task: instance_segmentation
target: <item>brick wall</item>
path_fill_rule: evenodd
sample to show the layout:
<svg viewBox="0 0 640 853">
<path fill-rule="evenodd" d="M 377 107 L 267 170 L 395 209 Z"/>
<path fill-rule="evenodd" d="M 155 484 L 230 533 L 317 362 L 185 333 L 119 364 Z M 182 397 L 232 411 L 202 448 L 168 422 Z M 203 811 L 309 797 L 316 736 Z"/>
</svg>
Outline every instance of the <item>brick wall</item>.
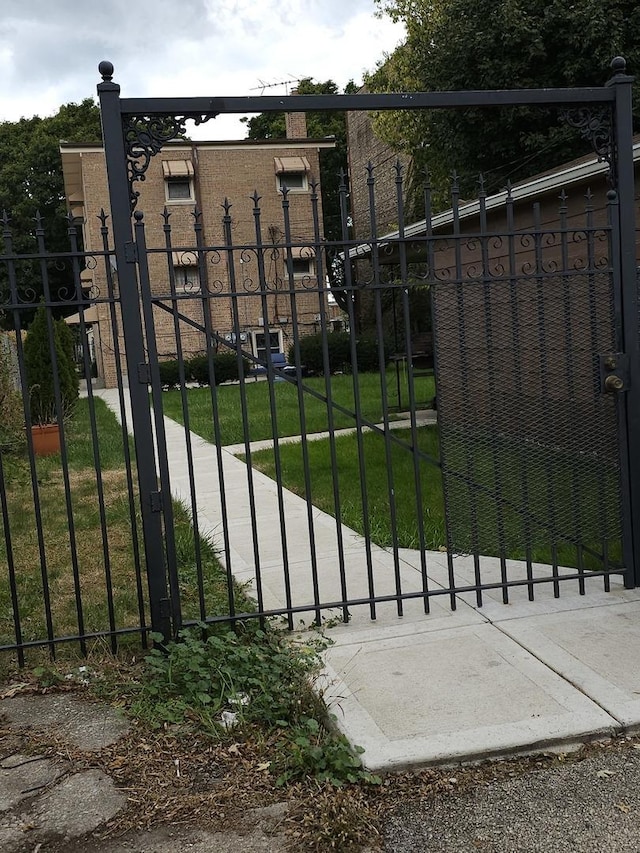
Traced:
<svg viewBox="0 0 640 853">
<path fill-rule="evenodd" d="M 310 174 L 319 175 L 318 143 L 308 145 L 208 143 L 167 145 L 151 162 L 144 181 L 135 185 L 140 194 L 137 209 L 144 214 L 151 291 L 169 311 L 154 306 L 155 335 L 160 358 L 189 357 L 206 349 L 205 335 L 187 321 L 204 326 L 204 310 L 209 312 L 211 327 L 224 349 L 224 340 L 233 332 L 246 333 L 246 349 L 255 351 L 256 336 L 268 328 L 279 331 L 281 348 L 286 352 L 293 339 L 294 325 L 301 336 L 319 330 L 318 315 L 323 312 L 332 317 L 322 280 L 317 275 L 317 264 L 312 260 L 307 275 L 297 272 L 291 282 L 287 273 L 284 244 L 286 228 L 282 194 L 278 188 L 274 157 L 305 157 L 310 163 Z M 108 211 L 108 192 L 103 151 L 95 149 L 81 153 L 86 247 L 96 250 L 103 246 L 98 215 L 102 207 Z M 110 304 L 98 304 L 99 323 L 97 353 L 98 370 L 108 388 L 116 384 L 116 335 L 120 350 L 122 369 L 126 373 L 119 307 L 116 311 L 116 331 L 112 324 Z M 312 258 L 315 253 L 311 193 L 307 190 L 290 191 L 286 200 L 293 253 Z M 193 200 L 171 201 L 166 196 L 163 160 L 190 160 L 194 166 Z M 178 252 L 181 263 L 195 264 L 205 280 L 205 290 L 209 297 L 203 302 L 198 286 L 172 292 L 170 281 L 175 261 L 174 252 Z M 103 298 L 109 294 L 104 259 L 98 259 L 92 272 L 94 292 Z M 199 259 L 195 253 L 194 200 L 201 212 L 202 234 L 207 250 Z M 223 203 L 230 202 L 232 251 L 225 244 Z M 255 241 L 263 243 L 264 274 L 261 282 Z M 170 242 L 168 249 L 162 213 L 166 205 L 169 214 Z M 259 196 L 260 219 L 254 215 L 254 192 Z M 322 221 L 321 201 L 318 197 L 318 222 Z"/>
</svg>

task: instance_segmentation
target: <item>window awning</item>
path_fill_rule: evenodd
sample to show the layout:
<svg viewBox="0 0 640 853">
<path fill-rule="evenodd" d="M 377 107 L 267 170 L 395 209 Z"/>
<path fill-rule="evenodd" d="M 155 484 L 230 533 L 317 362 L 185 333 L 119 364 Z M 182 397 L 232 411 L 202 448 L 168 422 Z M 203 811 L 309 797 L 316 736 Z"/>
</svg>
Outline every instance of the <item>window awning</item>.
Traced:
<svg viewBox="0 0 640 853">
<path fill-rule="evenodd" d="M 276 174 L 279 174 L 289 172 L 303 172 L 305 173 L 310 171 L 310 164 L 306 157 L 276 157 L 274 160 Z"/>
<path fill-rule="evenodd" d="M 164 160 L 162 163 L 164 178 L 187 178 L 194 175 L 194 170 L 193 163 L 189 160 Z"/>
<path fill-rule="evenodd" d="M 198 262 L 197 253 L 193 251 L 186 251 L 178 252 L 174 251 L 172 254 L 172 262 L 174 267 L 183 267 L 196 266 Z"/>
<path fill-rule="evenodd" d="M 290 249 L 291 257 L 297 259 L 301 258 L 311 260 L 315 257 L 315 252 L 312 246 L 295 247 L 295 246 Z"/>
</svg>

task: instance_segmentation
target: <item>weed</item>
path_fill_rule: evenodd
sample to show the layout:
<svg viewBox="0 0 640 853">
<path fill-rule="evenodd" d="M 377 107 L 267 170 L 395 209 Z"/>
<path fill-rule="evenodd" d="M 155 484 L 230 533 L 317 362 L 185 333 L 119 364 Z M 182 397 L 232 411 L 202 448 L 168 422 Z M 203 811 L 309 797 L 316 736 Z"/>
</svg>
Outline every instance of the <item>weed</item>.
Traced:
<svg viewBox="0 0 640 853">
<path fill-rule="evenodd" d="M 238 738 L 243 732 L 269 741 L 272 752 L 269 768 L 280 786 L 306 777 L 313 777 L 334 785 L 377 780 L 362 769 L 358 751 L 354 754 L 346 740 L 331 729 L 323 703 L 312 690 L 311 681 L 321 664 L 321 653 L 328 641 L 318 636 L 296 644 L 285 634 L 273 629 L 263 630 L 251 625 L 239 629 L 237 634 L 227 630 L 213 632 L 203 626 L 183 631 L 178 642 L 170 644 L 165 651 L 154 649 L 146 659 L 147 669 L 130 712 L 156 728 L 169 726 L 184 733 L 197 729 L 215 739 Z"/>
</svg>

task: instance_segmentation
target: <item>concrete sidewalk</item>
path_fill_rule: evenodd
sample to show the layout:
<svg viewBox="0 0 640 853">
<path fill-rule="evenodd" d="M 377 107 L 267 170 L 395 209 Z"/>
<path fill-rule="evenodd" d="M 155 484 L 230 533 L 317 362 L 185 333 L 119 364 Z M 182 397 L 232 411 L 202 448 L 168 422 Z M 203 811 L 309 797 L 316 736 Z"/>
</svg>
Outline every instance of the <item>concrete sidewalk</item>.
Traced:
<svg viewBox="0 0 640 853">
<path fill-rule="evenodd" d="M 321 684 L 324 697 L 349 741 L 364 747 L 363 763 L 372 770 L 397 769 L 439 762 L 454 762 L 554 748 L 567 749 L 590 738 L 640 730 L 640 590 L 626 590 L 613 578 L 610 593 L 604 593 L 602 578 L 586 579 L 587 595 L 579 596 L 576 582 L 561 583 L 561 597 L 555 600 L 548 584 L 536 586 L 536 602 L 528 602 L 526 587 L 512 588 L 509 605 L 501 604 L 501 589 L 484 593 L 484 606 L 477 609 L 474 594 L 458 594 L 452 611 L 449 594 L 431 596 L 428 616 L 420 599 L 405 600 L 401 618 L 394 601 L 376 605 L 376 620 L 372 622 L 369 605 L 350 606 L 350 622 L 326 629 L 334 643 L 325 654 L 326 669 Z M 420 592 L 425 584 L 435 593 L 450 587 L 446 553 L 426 553 L 427 578 L 423 577 L 420 552 L 402 549 L 397 555 L 373 545 L 368 552 L 363 538 L 333 519 L 246 465 L 224 447 L 221 452 L 222 466 L 219 470 L 214 446 L 191 433 L 197 511 L 201 533 L 212 536 L 224 559 L 222 530 L 221 484 L 227 505 L 229 566 L 237 580 L 248 583 L 265 609 L 335 601 L 368 597 L 373 584 L 376 595 Z M 185 428 L 165 418 L 172 495 L 191 505 Z M 459 556 L 453 560 L 456 587 L 473 583 L 473 561 Z M 499 561 L 488 557 L 481 562 L 484 582 L 500 580 Z M 96 391 L 119 415 L 117 391 Z M 524 565 L 514 561 L 508 564 L 509 580 L 524 576 Z M 346 564 L 341 574 L 338 555 L 338 532 L 342 537 Z M 249 479 L 252 483 L 256 523 L 251 523 Z M 283 564 L 288 564 L 290 584 L 286 582 Z M 313 618 L 312 609 L 304 617 L 308 624 Z"/>
</svg>

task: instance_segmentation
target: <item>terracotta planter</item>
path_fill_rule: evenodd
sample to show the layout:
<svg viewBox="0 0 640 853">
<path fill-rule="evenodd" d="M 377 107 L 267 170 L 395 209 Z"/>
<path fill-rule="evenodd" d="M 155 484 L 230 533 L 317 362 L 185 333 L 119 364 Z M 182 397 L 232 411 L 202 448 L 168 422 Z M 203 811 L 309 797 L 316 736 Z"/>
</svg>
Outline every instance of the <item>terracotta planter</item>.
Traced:
<svg viewBox="0 0 640 853">
<path fill-rule="evenodd" d="M 56 422 L 55 424 L 36 425 L 32 426 L 32 437 L 34 453 L 38 456 L 43 456 L 52 455 L 60 452 L 60 440 L 59 427 Z"/>
</svg>

